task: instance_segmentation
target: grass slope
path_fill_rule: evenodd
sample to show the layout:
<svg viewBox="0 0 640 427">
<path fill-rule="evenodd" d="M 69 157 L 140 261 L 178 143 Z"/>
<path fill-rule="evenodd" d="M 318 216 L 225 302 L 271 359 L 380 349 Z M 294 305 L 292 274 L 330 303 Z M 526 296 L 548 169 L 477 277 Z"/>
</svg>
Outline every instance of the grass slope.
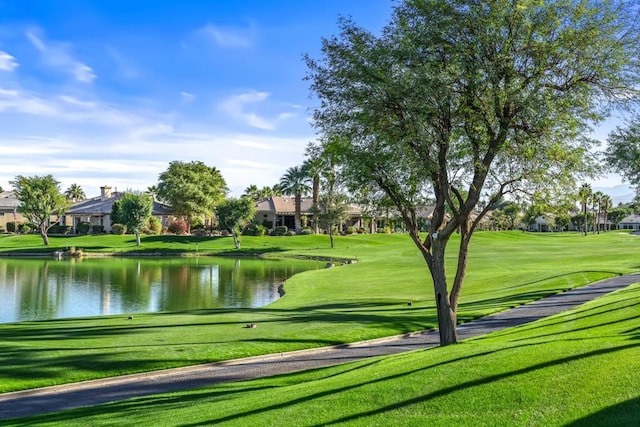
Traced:
<svg viewBox="0 0 640 427">
<path fill-rule="evenodd" d="M 181 425 L 185 426 L 206 425 L 248 426 L 385 425 L 471 426 L 488 425 L 528 426 L 637 425 L 640 413 L 640 285 L 634 285 L 567 312 L 536 322 L 450 346 L 363 361 L 327 368 L 252 381 L 225 384 L 198 390 L 139 398 L 96 407 L 13 421 L 6 425 Z"/>
<path fill-rule="evenodd" d="M 247 251 L 284 254 L 358 258 L 357 264 L 299 274 L 287 281 L 283 298 L 264 308 L 240 310 L 219 309 L 136 315 L 134 321 L 122 316 L 69 319 L 0 325 L 0 392 L 9 391 L 179 366 L 356 341 L 430 328 L 436 325 L 431 283 L 423 260 L 406 235 L 360 235 L 338 238 L 336 250 L 329 249 L 327 236 L 303 236 L 279 238 L 242 238 Z M 511 233 L 477 233 L 472 243 L 469 270 L 459 309 L 460 322 L 499 311 L 594 281 L 640 269 L 640 264 L 635 256 L 640 240 L 625 233 L 610 233 L 583 237 L 578 234 L 539 234 Z M 114 247 L 129 236 L 81 236 L 94 238 L 92 250 Z M 199 244 L 200 250 L 215 252 L 231 244 L 229 239 L 209 239 Z M 176 248 L 194 244 L 189 238 L 171 243 Z M 242 329 L 246 323 L 258 323 L 257 329 Z M 12 238 L 0 238 L 0 247 L 7 240 Z M 453 246 L 450 257 L 456 254 Z"/>
</svg>

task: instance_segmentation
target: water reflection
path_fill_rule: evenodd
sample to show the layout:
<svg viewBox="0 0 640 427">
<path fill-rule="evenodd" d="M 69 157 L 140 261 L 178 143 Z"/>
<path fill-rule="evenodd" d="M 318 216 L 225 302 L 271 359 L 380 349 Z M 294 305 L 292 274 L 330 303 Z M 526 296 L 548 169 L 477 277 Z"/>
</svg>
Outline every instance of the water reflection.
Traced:
<svg viewBox="0 0 640 427">
<path fill-rule="evenodd" d="M 320 263 L 313 261 L 291 260 L 231 259 L 223 258 L 200 257 L 196 258 L 141 259 L 117 258 L 67 260 L 19 259 L 0 259 L 0 323 L 31 320 L 127 313 L 187 310 L 191 309 L 224 307 L 231 308 L 264 306 L 278 298 L 278 286 L 289 277 L 296 273 L 319 267 Z"/>
</svg>

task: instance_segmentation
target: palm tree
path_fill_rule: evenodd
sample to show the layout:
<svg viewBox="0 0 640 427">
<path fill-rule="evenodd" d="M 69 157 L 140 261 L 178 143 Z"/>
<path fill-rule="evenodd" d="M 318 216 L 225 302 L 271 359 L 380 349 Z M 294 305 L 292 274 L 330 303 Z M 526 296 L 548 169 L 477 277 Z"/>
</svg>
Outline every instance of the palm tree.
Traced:
<svg viewBox="0 0 640 427">
<path fill-rule="evenodd" d="M 156 200 L 158 190 L 157 185 L 153 185 L 146 188 L 145 194 L 146 194 L 152 197 L 153 200 Z"/>
<path fill-rule="evenodd" d="M 74 202 L 86 199 L 86 197 L 85 193 L 81 187 L 78 184 L 74 183 L 70 185 L 70 186 L 64 193 L 67 199 L 72 201 Z"/>
<path fill-rule="evenodd" d="M 593 193 L 592 198 L 592 203 L 593 223 L 594 227 L 592 232 L 599 234 L 600 230 L 601 203 L 601 199 L 604 194 L 598 190 L 597 192 Z"/>
<path fill-rule="evenodd" d="M 609 212 L 612 207 L 612 199 L 610 195 L 604 194 L 601 198 L 602 209 L 603 211 L 603 215 L 605 223 L 605 231 L 610 231 L 610 225 L 608 221 L 608 216 Z"/>
<path fill-rule="evenodd" d="M 293 196 L 295 197 L 295 233 L 300 234 L 302 229 L 301 220 L 301 200 L 302 196 L 310 191 L 309 178 L 305 172 L 303 167 L 296 166 L 294 167 L 290 167 L 280 179 L 281 194 Z"/>
<path fill-rule="evenodd" d="M 328 165 L 327 161 L 324 157 L 318 156 L 307 159 L 303 164 L 303 168 L 307 175 L 312 181 L 312 208 L 317 208 L 319 200 L 320 182 L 321 176 L 326 172 Z M 319 227 L 317 217 L 314 220 L 314 233 L 318 235 Z"/>
<path fill-rule="evenodd" d="M 578 194 L 579 199 L 581 203 L 582 208 L 582 212 L 584 216 L 584 220 L 583 235 L 587 235 L 588 231 L 588 224 L 587 213 L 588 205 L 591 199 L 592 193 L 593 195 L 592 189 L 590 184 L 584 183 L 580 188 Z"/>
</svg>

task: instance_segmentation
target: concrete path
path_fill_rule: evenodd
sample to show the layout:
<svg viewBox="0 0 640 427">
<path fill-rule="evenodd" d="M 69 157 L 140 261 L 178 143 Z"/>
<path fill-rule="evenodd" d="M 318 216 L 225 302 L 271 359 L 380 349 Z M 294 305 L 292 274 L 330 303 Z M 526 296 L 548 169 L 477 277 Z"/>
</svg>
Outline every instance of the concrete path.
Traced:
<svg viewBox="0 0 640 427">
<path fill-rule="evenodd" d="M 247 380 L 310 369 L 334 365 L 375 356 L 386 355 L 437 346 L 440 342 L 437 330 L 425 331 L 351 344 L 255 357 L 125 376 L 0 394 L 0 420 L 54 412 L 74 408 L 90 406 L 141 396 L 196 388 L 224 382 Z M 640 273 L 612 278 L 546 298 L 493 315 L 469 322 L 458 327 L 458 339 L 462 340 L 534 321 L 567 310 L 608 293 L 640 281 Z"/>
</svg>

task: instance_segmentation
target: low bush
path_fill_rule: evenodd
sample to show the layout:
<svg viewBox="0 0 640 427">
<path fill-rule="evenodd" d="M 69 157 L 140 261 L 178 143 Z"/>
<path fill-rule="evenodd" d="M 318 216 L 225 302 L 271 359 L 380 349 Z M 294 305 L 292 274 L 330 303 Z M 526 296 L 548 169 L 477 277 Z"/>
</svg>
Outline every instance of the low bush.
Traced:
<svg viewBox="0 0 640 427">
<path fill-rule="evenodd" d="M 90 224 L 87 222 L 81 222 L 77 225 L 76 230 L 78 234 L 88 234 L 88 232 L 90 228 Z"/>
<path fill-rule="evenodd" d="M 278 226 L 273 229 L 272 235 L 277 236 L 283 236 L 287 234 L 289 230 L 288 231 L 288 227 L 284 226 Z"/>
<path fill-rule="evenodd" d="M 6 227 L 7 225 L 7 232 L 11 233 L 15 233 L 16 231 L 16 223 L 14 222 L 7 222 Z"/>
<path fill-rule="evenodd" d="M 250 223 L 242 230 L 242 234 L 248 236 L 264 236 L 266 232 L 266 227 L 260 224 L 253 223 Z"/>
<path fill-rule="evenodd" d="M 100 225 L 93 225 L 92 227 L 91 225 L 92 234 L 100 234 L 104 233 L 104 226 Z"/>
<path fill-rule="evenodd" d="M 304 227 L 301 231 L 301 235 L 309 235 L 313 234 L 313 229 L 310 227 Z"/>
<path fill-rule="evenodd" d="M 352 226 L 350 226 L 346 228 L 345 233 L 345 234 L 349 235 L 354 234 L 355 230 L 356 229 Z"/>
<path fill-rule="evenodd" d="M 185 221 L 181 220 L 177 220 L 170 223 L 167 228 L 169 233 L 175 234 L 182 235 L 187 233 L 188 227 Z"/>
<path fill-rule="evenodd" d="M 145 232 L 147 234 L 160 234 L 162 231 L 162 225 L 159 219 L 153 216 L 152 215 L 149 219 Z"/>
<path fill-rule="evenodd" d="M 296 232 L 294 230 L 290 230 L 285 233 L 285 236 L 296 236 Z"/>
<path fill-rule="evenodd" d="M 113 234 L 119 235 L 123 235 L 125 234 L 127 229 L 126 226 L 127 225 L 117 223 L 112 225 L 112 229 L 111 230 Z"/>
</svg>

